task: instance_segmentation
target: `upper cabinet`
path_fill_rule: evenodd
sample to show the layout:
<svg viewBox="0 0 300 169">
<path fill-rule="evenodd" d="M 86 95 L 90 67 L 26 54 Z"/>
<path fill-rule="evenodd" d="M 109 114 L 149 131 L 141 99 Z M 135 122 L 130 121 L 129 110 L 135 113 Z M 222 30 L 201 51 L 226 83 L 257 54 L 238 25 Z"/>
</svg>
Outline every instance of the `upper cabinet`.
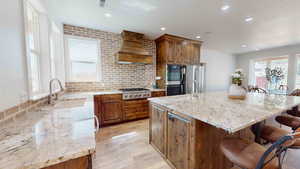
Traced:
<svg viewBox="0 0 300 169">
<path fill-rule="evenodd" d="M 166 34 L 156 39 L 157 53 L 157 60 L 158 64 L 181 64 L 185 65 L 194 64 L 199 64 L 200 62 L 200 55 L 201 41 L 197 41 L 179 37 L 171 35 Z"/>
</svg>

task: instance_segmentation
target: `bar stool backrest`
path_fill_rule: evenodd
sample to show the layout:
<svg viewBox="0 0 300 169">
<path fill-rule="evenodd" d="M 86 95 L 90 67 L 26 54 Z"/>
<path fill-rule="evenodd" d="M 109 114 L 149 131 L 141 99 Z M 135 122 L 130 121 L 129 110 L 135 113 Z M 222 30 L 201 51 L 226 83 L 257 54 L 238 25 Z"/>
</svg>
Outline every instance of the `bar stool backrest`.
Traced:
<svg viewBox="0 0 300 169">
<path fill-rule="evenodd" d="M 251 87 L 253 88 L 249 88 L 248 91 L 251 92 L 262 93 L 267 94 L 267 91 L 264 89 L 257 87 Z"/>
<path fill-rule="evenodd" d="M 269 147 L 262 156 L 255 169 L 263 169 L 266 164 L 268 164 L 269 161 L 270 163 L 270 159 L 277 158 L 278 158 L 279 162 L 279 169 L 281 169 L 281 161 L 282 153 L 286 152 L 286 151 L 289 147 L 289 146 L 293 145 L 296 139 L 300 138 L 300 132 L 285 136 L 283 136 Z M 274 156 L 270 158 L 269 155 L 275 151 L 275 155 Z"/>
<path fill-rule="evenodd" d="M 300 89 L 296 89 L 292 91 L 289 95 L 290 96 L 300 96 Z"/>
</svg>

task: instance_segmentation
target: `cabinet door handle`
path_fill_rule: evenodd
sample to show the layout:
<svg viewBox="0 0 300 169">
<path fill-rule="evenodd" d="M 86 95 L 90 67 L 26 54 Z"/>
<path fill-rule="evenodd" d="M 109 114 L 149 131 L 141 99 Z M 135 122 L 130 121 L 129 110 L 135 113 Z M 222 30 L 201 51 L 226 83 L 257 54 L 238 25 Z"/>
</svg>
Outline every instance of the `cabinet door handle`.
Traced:
<svg viewBox="0 0 300 169">
<path fill-rule="evenodd" d="M 95 115 L 94 114 L 94 118 L 96 122 L 96 132 L 98 132 L 100 128 L 100 125 L 98 117 Z"/>
<path fill-rule="evenodd" d="M 165 112 L 167 110 L 163 110 L 163 109 L 156 106 L 152 106 L 154 107 L 152 108 L 162 112 Z"/>
<path fill-rule="evenodd" d="M 174 121 L 174 119 L 175 119 L 186 122 L 186 123 L 190 123 L 190 121 L 177 115 L 170 113 L 168 113 L 168 116 L 169 120 Z"/>
</svg>

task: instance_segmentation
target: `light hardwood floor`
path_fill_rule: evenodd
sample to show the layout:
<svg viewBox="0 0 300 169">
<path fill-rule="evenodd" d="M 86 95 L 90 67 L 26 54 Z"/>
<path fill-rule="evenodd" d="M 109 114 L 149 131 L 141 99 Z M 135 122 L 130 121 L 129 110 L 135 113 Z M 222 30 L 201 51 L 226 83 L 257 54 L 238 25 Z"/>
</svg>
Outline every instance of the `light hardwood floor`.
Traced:
<svg viewBox="0 0 300 169">
<path fill-rule="evenodd" d="M 93 161 L 93 168 L 96 169 L 171 169 L 167 164 L 153 148 L 149 145 L 148 132 L 148 120 L 142 120 L 138 121 L 132 122 L 127 123 L 104 128 L 100 129 L 96 136 L 97 143 L 96 148 L 96 155 Z M 287 160 L 283 169 L 300 169 L 300 150 L 290 150 L 287 155 Z"/>
</svg>

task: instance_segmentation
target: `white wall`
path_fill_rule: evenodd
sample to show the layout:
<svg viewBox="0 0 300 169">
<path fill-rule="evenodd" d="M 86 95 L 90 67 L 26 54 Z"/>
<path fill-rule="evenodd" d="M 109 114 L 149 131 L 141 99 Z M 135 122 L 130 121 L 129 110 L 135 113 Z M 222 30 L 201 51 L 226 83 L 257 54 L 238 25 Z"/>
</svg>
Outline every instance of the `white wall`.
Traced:
<svg viewBox="0 0 300 169">
<path fill-rule="evenodd" d="M 289 58 L 288 82 L 288 86 L 291 91 L 295 88 L 295 83 L 296 63 L 296 54 L 300 54 L 300 45 L 290 45 L 292 46 L 287 46 L 270 49 L 259 51 L 242 54 L 237 55 L 236 58 L 236 67 L 238 68 L 242 68 L 245 72 L 246 76 L 246 80 L 244 81 L 248 82 L 249 80 L 249 69 L 250 61 L 255 59 L 262 58 L 272 57 L 281 56 L 286 56 L 286 54 Z"/>
<path fill-rule="evenodd" d="M 6 0 L 4 4 L 0 6 L 0 42 L 0 93 L 0 111 L 15 105 L 25 100 L 26 100 L 27 86 L 26 66 L 25 53 L 24 31 L 23 20 L 23 9 L 21 0 Z"/>
<path fill-rule="evenodd" d="M 25 38 L 24 20 L 23 7 L 23 0 L 6 0 L 4 5 L 0 6 L 0 50 L 0 111 L 1 111 L 29 100 L 27 69 L 26 51 Z M 49 40 L 47 36 L 49 32 L 47 28 L 47 23 L 41 23 L 46 29 L 43 28 L 46 32 L 43 33 L 41 37 L 43 42 L 42 45 L 42 59 L 44 64 L 42 66 L 41 76 L 45 77 L 42 83 L 44 86 L 44 92 L 47 94 L 49 88 L 48 85 L 50 79 L 49 48 L 49 44 L 47 40 Z M 59 64 L 56 65 L 57 69 L 57 77 L 61 79 L 64 84 L 64 68 L 63 59 L 64 57 L 63 54 L 57 58 Z M 46 17 L 47 13 L 46 9 L 42 0 L 29 0 L 35 8 L 37 8 L 44 15 L 41 17 Z M 60 39 L 63 41 L 63 31 Z M 60 29 L 62 32 L 62 24 L 60 24 Z"/>
<path fill-rule="evenodd" d="M 230 76 L 233 72 L 235 68 L 235 57 L 232 55 L 224 53 L 214 50 L 208 49 L 204 46 L 202 50 L 201 57 L 201 62 L 207 63 L 206 64 L 206 90 L 209 91 L 221 91 L 228 90 L 231 81 Z"/>
</svg>

